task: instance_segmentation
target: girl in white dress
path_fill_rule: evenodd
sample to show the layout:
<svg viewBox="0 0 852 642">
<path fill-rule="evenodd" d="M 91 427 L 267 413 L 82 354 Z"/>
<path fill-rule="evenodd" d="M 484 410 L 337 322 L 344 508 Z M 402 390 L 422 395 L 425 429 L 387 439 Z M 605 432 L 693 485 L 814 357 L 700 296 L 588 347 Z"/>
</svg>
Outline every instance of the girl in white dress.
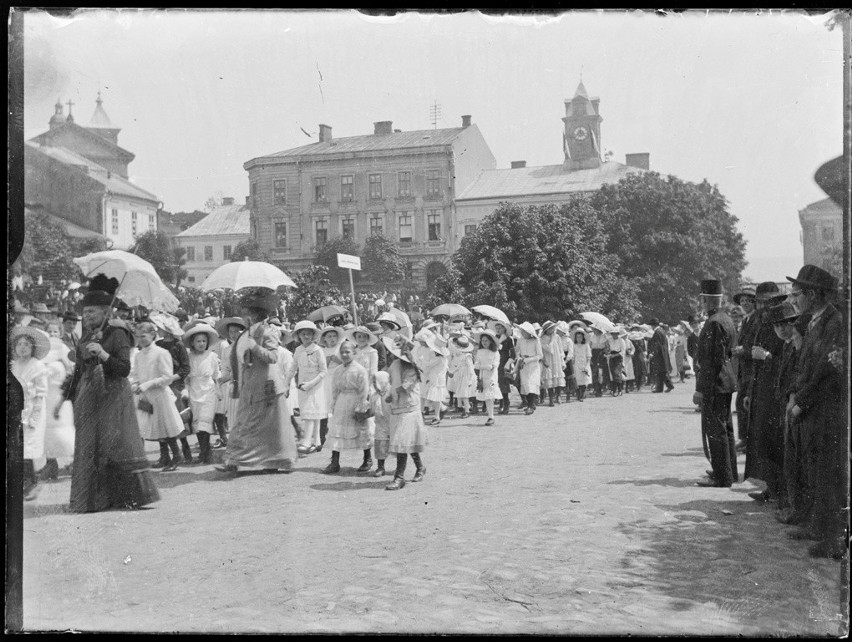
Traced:
<svg viewBox="0 0 852 642">
<path fill-rule="evenodd" d="M 321 444 L 319 428 L 321 420 L 327 418 L 328 410 L 323 379 L 327 377 L 328 370 L 324 350 L 315 342 L 319 337 L 320 331 L 313 322 L 305 320 L 297 323 L 293 331 L 301 343 L 294 352 L 294 362 L 285 384 L 285 389 L 289 389 L 291 380 L 296 377 L 300 415 L 303 425 L 303 439 L 297 450 L 302 454 L 309 454 L 317 451 Z"/>
<path fill-rule="evenodd" d="M 353 360 L 361 365 L 367 371 L 370 388 L 370 395 L 367 401 L 371 402 L 373 385 L 378 368 L 379 354 L 375 347 L 379 340 L 377 335 L 365 326 L 359 326 L 348 329 L 345 333 L 348 341 L 353 344 Z M 365 450 L 363 463 L 358 472 L 367 472 L 372 465 L 372 456 L 370 450 Z M 367 417 L 366 422 L 371 441 L 375 438 L 375 421 L 373 417 Z"/>
<path fill-rule="evenodd" d="M 327 438 L 329 418 L 333 412 L 332 401 L 332 386 L 334 373 L 342 363 L 339 354 L 340 347 L 345 337 L 344 331 L 339 326 L 326 326 L 320 330 L 318 345 L 322 347 L 327 367 L 327 374 L 323 381 L 324 392 L 327 405 L 328 416 L 320 420 L 320 446 L 316 449 L 317 453 L 322 450 Z"/>
<path fill-rule="evenodd" d="M 186 389 L 192 414 L 192 430 L 197 436 L 200 452 L 198 457 L 201 464 L 211 464 L 210 436 L 214 431 L 213 423 L 218 395 L 218 381 L 220 374 L 218 355 L 211 348 L 219 341 L 218 334 L 213 327 L 205 323 L 199 323 L 184 333 L 182 338 L 189 350 L 190 372 L 186 379 Z"/>
<path fill-rule="evenodd" d="M 385 476 L 385 462 L 389 453 L 391 414 L 390 402 L 386 399 L 390 394 L 390 380 L 388 371 L 381 370 L 376 373 L 371 387 L 370 404 L 374 414 L 375 425 L 374 448 L 377 461 L 377 468 L 372 476 L 377 477 Z"/>
<path fill-rule="evenodd" d="M 46 418 L 44 455 L 47 461 L 41 473 L 42 479 L 53 480 L 58 479 L 60 464 L 66 466 L 73 462 L 75 430 L 73 418 L 73 410 L 71 402 L 66 400 L 62 403 L 58 417 L 55 417 L 53 412 L 47 412 Z M 47 409 L 55 409 L 63 398 L 62 385 L 68 376 L 72 374 L 74 367 L 68 356 L 69 348 L 57 335 L 50 338 L 50 351 L 43 361 L 47 369 Z"/>
<path fill-rule="evenodd" d="M 485 402 L 488 418 L 485 425 L 490 426 L 494 424 L 494 400 L 502 398 L 498 381 L 500 358 L 499 346 L 496 335 L 493 331 L 487 329 L 481 331 L 478 335 L 478 343 L 479 347 L 476 353 L 475 366 L 478 375 L 477 390 L 476 394 L 477 400 Z"/>
<path fill-rule="evenodd" d="M 438 425 L 442 418 L 442 404 L 445 394 L 448 363 L 447 358 L 446 341 L 430 330 L 422 330 L 415 335 L 415 340 L 419 342 L 422 348 L 414 357 L 420 361 L 416 364 L 421 370 L 425 401 L 433 407 L 434 416 L 429 425 Z"/>
<path fill-rule="evenodd" d="M 14 359 L 11 365 L 11 372 L 20 383 L 24 393 L 24 404 L 21 416 L 24 441 L 24 499 L 30 501 L 36 498 L 40 489 L 34 466 L 34 460 L 41 460 L 44 455 L 44 442 L 46 421 L 47 369 L 40 359 L 44 358 L 50 351 L 49 335 L 38 329 L 28 326 L 14 328 L 11 337 Z"/>
<path fill-rule="evenodd" d="M 461 335 L 450 340 L 450 350 L 455 353 L 450 359 L 451 365 L 448 367 L 448 382 L 453 381 L 456 391 L 456 398 L 460 403 L 462 410 L 461 418 L 469 417 L 470 398 L 477 395 L 477 376 L 475 370 L 473 355 L 475 348 L 467 336 Z M 451 367 L 453 372 L 449 371 Z"/>
<path fill-rule="evenodd" d="M 218 382 L 218 393 L 216 409 L 214 417 L 214 425 L 219 437 L 213 448 L 227 448 L 227 433 L 233 426 L 237 415 L 239 399 L 235 397 L 233 387 L 233 374 L 231 370 L 230 356 L 233 345 L 246 328 L 244 320 L 238 317 L 227 317 L 216 323 L 215 327 L 221 340 L 217 348 L 217 353 L 219 357 L 220 371 Z"/>
<path fill-rule="evenodd" d="M 578 401 L 583 402 L 585 395 L 586 387 L 592 383 L 591 374 L 591 348 L 588 342 L 588 334 L 584 329 L 579 328 L 574 331 L 574 359 L 573 368 L 577 390 L 577 395 Z"/>
<path fill-rule="evenodd" d="M 531 414 L 535 411 L 541 384 L 541 361 L 543 357 L 542 347 L 534 327 L 531 323 L 527 321 L 517 326 L 521 335 L 516 344 L 516 363 L 520 371 L 521 395 L 526 397 L 527 404 L 523 414 Z"/>
<path fill-rule="evenodd" d="M 136 326 L 135 332 L 139 349 L 134 357 L 129 380 L 132 391 L 136 397 L 136 414 L 141 437 L 145 440 L 159 442 L 164 472 L 176 470 L 183 460 L 177 438 L 183 431 L 183 423 L 175 403 L 175 396 L 169 386 L 176 378 L 170 353 L 166 350 L 154 344 L 157 335 L 155 327 L 151 322 L 142 322 Z M 168 456 L 171 448 L 172 457 Z"/>
</svg>

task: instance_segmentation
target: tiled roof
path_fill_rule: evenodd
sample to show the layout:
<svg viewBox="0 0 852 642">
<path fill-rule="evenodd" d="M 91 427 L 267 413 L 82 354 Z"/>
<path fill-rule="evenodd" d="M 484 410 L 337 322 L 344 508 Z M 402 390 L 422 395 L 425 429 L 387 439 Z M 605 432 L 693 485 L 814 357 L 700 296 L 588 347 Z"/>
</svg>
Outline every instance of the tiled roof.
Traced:
<svg viewBox="0 0 852 642">
<path fill-rule="evenodd" d="M 250 235 L 250 211 L 245 204 L 219 206 L 197 223 L 186 230 L 178 234 L 177 237 L 221 236 L 228 235 Z"/>
<path fill-rule="evenodd" d="M 643 172 L 643 170 L 612 161 L 603 163 L 598 168 L 565 171 L 562 165 L 554 165 L 508 169 L 483 170 L 456 200 L 490 199 L 551 194 L 596 191 L 604 184 L 616 183 L 627 175 Z"/>
<path fill-rule="evenodd" d="M 64 164 L 79 167 L 91 177 L 101 183 L 110 193 L 133 197 L 145 200 L 159 201 L 157 196 L 137 186 L 128 180 L 73 151 L 63 147 L 43 146 L 31 141 L 26 141 L 27 146 Z"/>
<path fill-rule="evenodd" d="M 89 139 L 108 149 L 117 155 L 129 160 L 133 160 L 136 156 L 132 153 L 113 143 L 99 134 L 80 126 L 73 122 L 66 122 L 53 129 L 43 133 L 35 137 L 31 140 L 41 144 L 50 144 L 50 141 L 54 139 L 62 129 L 68 129 Z"/>
<path fill-rule="evenodd" d="M 262 158 L 281 158 L 308 155 L 321 155 L 351 152 L 378 151 L 450 145 L 465 128 L 460 128 L 432 129 L 375 135 L 367 135 L 338 138 L 329 141 L 315 143 L 271 154 Z"/>
</svg>

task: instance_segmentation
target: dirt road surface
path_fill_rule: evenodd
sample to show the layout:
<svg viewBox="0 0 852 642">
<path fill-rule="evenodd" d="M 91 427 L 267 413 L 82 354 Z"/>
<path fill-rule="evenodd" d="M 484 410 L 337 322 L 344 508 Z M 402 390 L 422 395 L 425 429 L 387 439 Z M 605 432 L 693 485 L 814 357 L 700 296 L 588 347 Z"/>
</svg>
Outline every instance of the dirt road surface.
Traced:
<svg viewBox="0 0 852 642">
<path fill-rule="evenodd" d="M 637 393 L 541 408 L 530 418 L 516 410 L 487 428 L 481 415 L 462 420 L 449 418 L 429 432 L 425 480 L 394 493 L 383 490 L 389 480 L 356 475 L 361 453 L 343 452 L 339 476 L 322 475 L 331 453 L 308 455 L 289 476 L 248 474 L 223 482 L 211 465 L 155 474 L 163 498 L 150 509 L 73 516 L 65 512 L 71 482 L 67 477 L 45 486 L 37 500 L 24 506 L 24 628 L 31 630 L 231 632 L 393 632 L 717 635 L 841 635 L 848 631 L 848 562 L 810 559 L 806 542 L 792 541 L 773 516 L 774 508 L 751 500 L 747 493 L 762 488 L 749 480 L 728 490 L 695 487 L 708 465 L 701 448 L 699 416 L 691 404 L 692 381 L 667 394 Z M 415 473 L 410 461 L 406 479 Z"/>
</svg>

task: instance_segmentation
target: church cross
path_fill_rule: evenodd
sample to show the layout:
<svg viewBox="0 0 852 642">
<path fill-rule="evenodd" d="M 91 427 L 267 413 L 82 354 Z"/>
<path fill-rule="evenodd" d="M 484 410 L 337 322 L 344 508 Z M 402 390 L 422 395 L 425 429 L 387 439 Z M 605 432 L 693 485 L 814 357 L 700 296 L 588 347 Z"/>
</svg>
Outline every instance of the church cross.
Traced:
<svg viewBox="0 0 852 642">
<path fill-rule="evenodd" d="M 69 107 L 69 115 L 71 115 L 71 113 L 72 107 L 74 103 L 69 99 L 70 100 L 66 103 Z"/>
</svg>

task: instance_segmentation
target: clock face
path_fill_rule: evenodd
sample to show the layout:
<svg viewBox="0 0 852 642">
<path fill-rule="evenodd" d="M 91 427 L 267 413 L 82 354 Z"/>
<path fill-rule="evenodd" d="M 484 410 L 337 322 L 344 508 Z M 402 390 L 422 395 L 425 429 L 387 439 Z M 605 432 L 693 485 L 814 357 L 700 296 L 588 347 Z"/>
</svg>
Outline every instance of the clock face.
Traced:
<svg viewBox="0 0 852 642">
<path fill-rule="evenodd" d="M 573 134 L 574 138 L 578 140 L 585 140 L 589 132 L 583 127 L 578 127 L 574 129 Z"/>
</svg>

